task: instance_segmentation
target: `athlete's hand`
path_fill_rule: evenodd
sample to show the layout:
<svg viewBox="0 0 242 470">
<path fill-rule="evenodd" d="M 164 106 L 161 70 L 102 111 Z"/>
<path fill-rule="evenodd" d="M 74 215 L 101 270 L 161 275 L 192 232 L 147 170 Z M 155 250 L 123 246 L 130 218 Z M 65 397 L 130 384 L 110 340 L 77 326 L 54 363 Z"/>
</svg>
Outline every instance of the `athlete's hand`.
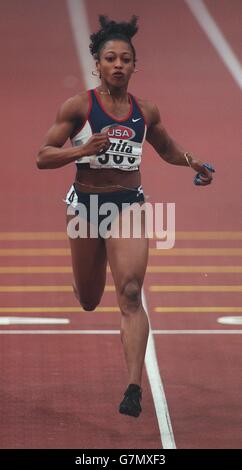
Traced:
<svg viewBox="0 0 242 470">
<path fill-rule="evenodd" d="M 107 132 L 103 132 L 101 133 L 97 133 L 92 135 L 92 136 L 88 141 L 88 142 L 81 147 L 82 156 L 87 156 L 96 155 L 100 153 L 105 153 L 109 147 L 111 142 L 110 141 L 108 137 L 108 133 Z"/>
<path fill-rule="evenodd" d="M 213 178 L 212 174 L 213 172 L 214 174 L 215 170 L 210 164 L 201 162 L 193 159 L 191 163 L 191 166 L 197 173 L 194 179 L 194 183 L 195 185 L 204 186 L 212 183 Z"/>
</svg>

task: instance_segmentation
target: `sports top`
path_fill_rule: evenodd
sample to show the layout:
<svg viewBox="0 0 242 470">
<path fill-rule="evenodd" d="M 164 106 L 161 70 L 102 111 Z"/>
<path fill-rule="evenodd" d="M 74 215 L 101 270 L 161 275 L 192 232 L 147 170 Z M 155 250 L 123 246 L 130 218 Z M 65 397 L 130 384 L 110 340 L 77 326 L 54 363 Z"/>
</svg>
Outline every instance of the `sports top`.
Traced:
<svg viewBox="0 0 242 470">
<path fill-rule="evenodd" d="M 101 151 L 98 155 L 85 156 L 75 161 L 77 167 L 84 163 L 89 163 L 90 168 L 99 169 L 117 169 L 127 171 L 131 171 L 138 170 L 141 161 L 142 151 L 142 146 L 145 139 L 147 126 L 143 114 L 135 98 L 130 94 L 128 94 L 130 105 L 130 110 L 128 116 L 122 119 L 118 119 L 108 113 L 103 107 L 100 98 L 96 89 L 88 90 L 89 102 L 89 108 L 86 120 L 83 124 L 77 123 L 75 128 L 70 138 L 73 146 L 80 146 L 86 143 L 94 133 L 99 133 L 108 129 L 108 136 L 111 143 L 108 149 L 105 153 Z"/>
</svg>

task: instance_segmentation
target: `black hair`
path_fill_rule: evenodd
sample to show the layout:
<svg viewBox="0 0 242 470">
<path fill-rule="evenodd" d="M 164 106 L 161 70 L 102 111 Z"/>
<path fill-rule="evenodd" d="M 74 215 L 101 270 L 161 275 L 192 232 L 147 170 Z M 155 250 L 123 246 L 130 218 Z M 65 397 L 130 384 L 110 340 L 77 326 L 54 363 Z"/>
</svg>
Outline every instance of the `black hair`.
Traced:
<svg viewBox="0 0 242 470">
<path fill-rule="evenodd" d="M 128 43 L 132 49 L 134 64 L 136 61 L 136 52 L 131 40 L 138 30 L 137 21 L 138 17 L 134 15 L 131 18 L 129 22 L 118 22 L 108 19 L 108 17 L 103 15 L 99 15 L 99 21 L 101 28 L 95 33 L 91 34 L 90 38 L 91 42 L 89 46 L 92 55 L 96 60 L 100 60 L 100 52 L 105 43 L 110 40 L 115 39 L 119 39 L 124 41 Z"/>
</svg>

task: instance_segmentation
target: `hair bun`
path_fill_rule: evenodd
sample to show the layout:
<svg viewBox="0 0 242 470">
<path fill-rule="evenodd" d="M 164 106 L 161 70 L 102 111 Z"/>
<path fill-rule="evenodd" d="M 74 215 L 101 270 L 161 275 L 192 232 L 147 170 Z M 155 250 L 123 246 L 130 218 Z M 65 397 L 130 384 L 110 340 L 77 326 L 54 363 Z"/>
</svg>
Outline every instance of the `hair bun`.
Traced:
<svg viewBox="0 0 242 470">
<path fill-rule="evenodd" d="M 129 22 L 118 22 L 111 20 L 105 15 L 99 15 L 99 23 L 101 27 L 96 33 L 91 34 L 90 38 L 91 42 L 90 47 L 91 54 L 95 57 L 99 50 L 101 44 L 108 40 L 116 35 L 122 37 L 131 43 L 131 38 L 137 33 L 138 29 L 137 23 L 138 17 L 134 15 L 131 18 Z M 133 50 L 134 54 L 135 54 L 134 48 Z"/>
<path fill-rule="evenodd" d="M 109 20 L 107 16 L 103 15 L 99 15 L 99 22 L 103 31 L 104 32 L 108 34 L 112 34 L 116 33 L 125 35 L 126 36 L 130 39 L 137 33 L 138 29 L 137 23 L 138 17 L 134 15 L 131 18 L 130 22 L 121 22 L 119 23 L 112 20 Z"/>
</svg>

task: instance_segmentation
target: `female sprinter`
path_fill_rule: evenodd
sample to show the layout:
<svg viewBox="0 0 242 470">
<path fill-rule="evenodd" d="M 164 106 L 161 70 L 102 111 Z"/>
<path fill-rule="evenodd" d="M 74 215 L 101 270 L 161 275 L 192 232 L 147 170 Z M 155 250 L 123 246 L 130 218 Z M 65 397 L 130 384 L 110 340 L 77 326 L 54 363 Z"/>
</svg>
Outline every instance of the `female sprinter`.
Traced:
<svg viewBox="0 0 242 470">
<path fill-rule="evenodd" d="M 162 125 L 157 107 L 128 93 L 129 80 L 135 71 L 136 53 L 131 40 L 137 31 L 137 19 L 134 15 L 129 23 L 109 21 L 107 17 L 99 16 L 100 26 L 99 31 L 91 35 L 90 51 L 96 62 L 96 71 L 100 79 L 100 84 L 96 89 L 85 91 L 69 99 L 61 106 L 54 124 L 47 133 L 44 144 L 38 153 L 37 166 L 41 169 L 54 169 L 75 162 L 77 170 L 75 181 L 66 198 L 68 209 L 84 204 L 87 211 L 86 225 L 90 228 L 93 223 L 90 207 L 91 196 L 98 195 L 98 207 L 107 202 L 115 203 L 118 208 L 117 218 L 122 217 L 122 203 L 143 205 L 144 199 L 139 168 L 142 155 L 142 144 L 146 138 L 160 156 L 168 163 L 190 167 L 199 173 L 198 184 L 207 186 L 212 180 L 212 167 L 205 166 L 189 153 L 182 150 L 168 134 Z M 138 417 L 141 411 L 141 380 L 148 335 L 148 323 L 141 299 L 141 291 L 147 264 L 148 248 L 148 241 L 143 232 L 141 238 L 103 237 L 92 237 L 88 231 L 88 236 L 75 238 L 69 236 L 74 278 L 74 292 L 82 307 L 88 311 L 94 310 L 101 300 L 105 285 L 107 261 L 109 262 L 114 281 L 121 314 L 121 338 L 129 375 L 128 386 L 119 408 L 120 413 Z M 72 139 L 72 148 L 62 149 L 68 138 Z M 67 218 L 67 222 L 71 222 L 75 210 Z"/>
</svg>

